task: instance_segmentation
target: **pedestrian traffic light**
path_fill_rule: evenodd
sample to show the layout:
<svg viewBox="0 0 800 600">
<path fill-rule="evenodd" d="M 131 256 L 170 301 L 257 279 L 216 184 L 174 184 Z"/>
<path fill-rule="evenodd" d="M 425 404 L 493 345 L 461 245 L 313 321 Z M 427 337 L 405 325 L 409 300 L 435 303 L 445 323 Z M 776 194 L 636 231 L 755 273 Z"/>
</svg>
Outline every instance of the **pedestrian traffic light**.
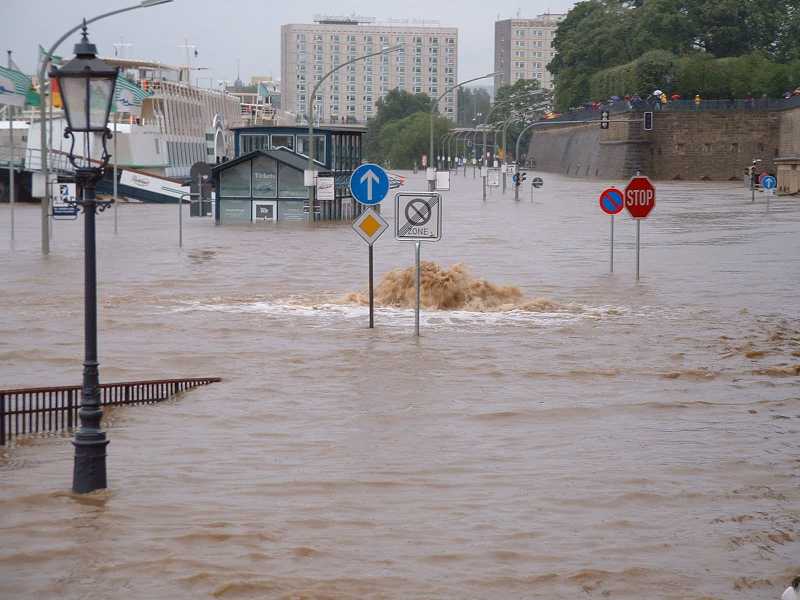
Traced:
<svg viewBox="0 0 800 600">
<path fill-rule="evenodd" d="M 608 129 L 609 127 L 609 123 L 610 113 L 607 111 L 602 111 L 600 125 L 601 123 L 601 129 Z"/>
<path fill-rule="evenodd" d="M 653 131 L 653 112 L 643 112 L 643 129 L 646 131 Z"/>
<path fill-rule="evenodd" d="M 518 187 L 519 186 L 523 184 L 526 179 L 528 175 L 524 172 L 519 172 L 521 173 L 516 174 L 512 177 L 514 185 Z"/>
</svg>

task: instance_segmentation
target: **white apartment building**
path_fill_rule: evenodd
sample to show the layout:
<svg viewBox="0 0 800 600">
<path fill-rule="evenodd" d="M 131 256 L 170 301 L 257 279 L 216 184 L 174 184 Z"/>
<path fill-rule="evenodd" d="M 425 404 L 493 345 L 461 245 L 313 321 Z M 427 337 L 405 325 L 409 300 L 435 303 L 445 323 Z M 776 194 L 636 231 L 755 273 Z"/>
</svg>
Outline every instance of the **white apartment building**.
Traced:
<svg viewBox="0 0 800 600">
<path fill-rule="evenodd" d="M 324 81 L 316 94 L 314 116 L 320 123 L 365 123 L 367 119 L 376 115 L 376 102 L 394 88 L 413 93 L 424 93 L 436 98 L 458 82 L 458 28 L 390 23 L 380 24 L 371 18 L 351 17 L 316 17 L 314 24 L 286 24 L 281 27 L 281 77 L 283 110 L 292 112 L 304 120 L 308 109 L 308 99 L 314 87 L 328 72 L 352 59 L 400 44 L 404 46 L 401 50 L 358 61 L 339 70 Z M 439 112 L 455 121 L 457 114 L 457 95 L 455 91 L 446 95 L 439 103 Z"/>
<path fill-rule="evenodd" d="M 535 79 L 539 81 L 542 88 L 553 89 L 552 74 L 545 68 L 555 54 L 552 45 L 557 25 L 566 15 L 545 13 L 538 16 L 534 19 L 508 19 L 495 22 L 495 71 L 501 73 L 495 77 L 495 90 L 504 85 L 512 85 L 520 79 Z"/>
</svg>

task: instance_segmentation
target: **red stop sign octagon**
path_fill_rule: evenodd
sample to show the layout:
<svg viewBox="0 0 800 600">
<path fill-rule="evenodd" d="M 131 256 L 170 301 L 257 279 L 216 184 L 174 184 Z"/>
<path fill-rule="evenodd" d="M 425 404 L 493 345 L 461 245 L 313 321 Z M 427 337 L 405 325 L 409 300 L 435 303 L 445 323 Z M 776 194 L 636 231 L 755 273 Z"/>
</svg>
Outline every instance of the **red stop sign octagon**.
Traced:
<svg viewBox="0 0 800 600">
<path fill-rule="evenodd" d="M 637 176 L 631 179 L 625 190 L 625 206 L 633 219 L 641 219 L 646 218 L 655 206 L 656 195 L 655 188 L 648 178 L 644 176 Z"/>
</svg>

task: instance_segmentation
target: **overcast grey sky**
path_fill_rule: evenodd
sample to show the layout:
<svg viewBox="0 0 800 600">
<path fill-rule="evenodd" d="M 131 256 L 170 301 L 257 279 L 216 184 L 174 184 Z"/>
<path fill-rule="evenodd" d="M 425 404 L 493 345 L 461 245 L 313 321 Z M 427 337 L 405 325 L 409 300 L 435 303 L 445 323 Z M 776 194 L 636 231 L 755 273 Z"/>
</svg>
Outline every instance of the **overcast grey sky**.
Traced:
<svg viewBox="0 0 800 600">
<path fill-rule="evenodd" d="M 90 26 L 90 36 L 103 56 L 113 56 L 115 43 L 133 44 L 124 49 L 124 56 L 158 61 L 170 64 L 185 64 L 185 40 L 197 46 L 198 57 L 192 59 L 192 66 L 209 68 L 207 72 L 198 72 L 197 76 L 225 80 L 235 80 L 238 59 L 241 65 L 241 77 L 245 82 L 253 75 L 270 75 L 280 79 L 280 25 L 287 23 L 310 23 L 315 14 L 355 14 L 383 19 L 394 18 L 436 19 L 444 26 L 456 26 L 459 30 L 459 78 L 465 79 L 490 72 L 493 68 L 493 24 L 496 19 L 517 16 L 528 17 L 545 12 L 565 12 L 574 4 L 573 0 L 463 0 L 456 2 L 440 0 L 367 1 L 302 0 L 274 2 L 258 0 L 174 0 L 170 4 L 136 10 L 98 22 Z M 38 44 L 48 47 L 84 16 L 89 18 L 111 10 L 136 4 L 139 0 L 0 0 L 0 39 L 3 50 L 13 50 L 15 61 L 28 73 L 34 73 Z M 70 57 L 77 35 L 58 48 L 62 55 Z M 208 79 L 200 81 L 201 85 L 208 85 Z"/>
</svg>

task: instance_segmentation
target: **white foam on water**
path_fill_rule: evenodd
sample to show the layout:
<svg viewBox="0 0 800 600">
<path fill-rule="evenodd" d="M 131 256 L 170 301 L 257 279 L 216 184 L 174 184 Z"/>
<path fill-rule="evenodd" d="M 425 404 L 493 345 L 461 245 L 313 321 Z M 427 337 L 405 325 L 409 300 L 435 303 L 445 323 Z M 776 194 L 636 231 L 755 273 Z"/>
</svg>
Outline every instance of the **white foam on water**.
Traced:
<svg viewBox="0 0 800 600">
<path fill-rule="evenodd" d="M 421 310 L 420 320 L 426 327 L 448 329 L 454 328 L 495 326 L 516 327 L 547 327 L 560 326 L 584 320 L 598 320 L 617 317 L 628 312 L 627 307 L 611 306 L 569 306 L 563 310 L 547 311 L 535 311 L 518 308 L 492 311 L 444 310 Z M 185 301 L 167 309 L 172 312 L 217 312 L 229 314 L 247 314 L 271 317 L 293 317 L 313 320 L 317 326 L 329 326 L 336 323 L 368 320 L 369 306 L 355 303 L 321 302 L 310 304 L 299 299 L 278 299 L 239 303 L 204 301 Z M 414 309 L 376 306 L 375 316 L 382 326 L 406 327 L 414 318 Z"/>
</svg>

